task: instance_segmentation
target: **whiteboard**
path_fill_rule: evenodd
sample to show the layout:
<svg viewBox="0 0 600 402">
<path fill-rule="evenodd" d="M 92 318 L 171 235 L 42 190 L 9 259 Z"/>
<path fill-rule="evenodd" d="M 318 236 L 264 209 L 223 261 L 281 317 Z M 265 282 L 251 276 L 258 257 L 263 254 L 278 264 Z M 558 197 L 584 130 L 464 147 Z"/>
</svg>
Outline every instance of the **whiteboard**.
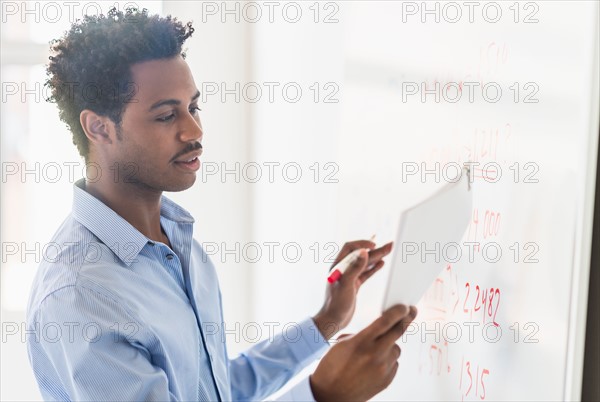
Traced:
<svg viewBox="0 0 600 402">
<path fill-rule="evenodd" d="M 463 241 L 477 243 L 473 260 L 465 257 L 446 268 L 418 305 L 420 317 L 401 343 L 403 351 L 399 372 L 393 384 L 375 399 L 381 400 L 567 400 L 580 398 L 584 323 L 579 311 L 586 311 L 587 282 L 589 251 L 592 202 L 598 126 L 597 51 L 598 4 L 594 2 L 541 2 L 516 5 L 536 12 L 538 23 L 524 24 L 506 18 L 494 24 L 480 20 L 472 24 L 424 23 L 416 17 L 399 24 L 404 6 L 401 2 L 372 4 L 354 3 L 349 13 L 346 48 L 348 73 L 353 88 L 344 95 L 358 101 L 344 109 L 345 135 L 369 132 L 370 142 L 385 143 L 390 136 L 403 138 L 403 147 L 377 150 L 388 174 L 381 180 L 394 189 L 386 194 L 372 190 L 362 191 L 388 200 L 385 210 L 393 214 L 403 196 L 429 193 L 437 178 L 405 176 L 408 160 L 430 169 L 440 162 L 440 171 L 451 162 L 462 162 L 471 158 L 493 170 L 500 166 L 503 177 L 493 183 L 495 174 L 481 169 L 471 225 Z M 497 84 L 504 92 L 498 102 L 481 98 L 472 102 L 435 102 L 435 97 L 401 99 L 403 82 L 426 82 L 431 90 L 436 83 L 471 81 Z M 529 103 L 511 96 L 511 85 L 526 85 L 536 92 Z M 359 112 L 361 99 L 378 99 L 367 115 Z M 362 221 L 369 222 L 375 216 L 364 199 Z M 500 2 L 503 15 L 511 15 L 510 2 Z M 360 24 L 371 28 L 361 31 L 351 28 Z M 392 119 L 398 123 L 391 127 L 383 125 Z M 499 249 L 503 257 L 495 261 Z"/>
<path fill-rule="evenodd" d="M 461 261 L 449 263 L 418 305 L 419 315 L 409 334 L 400 341 L 402 352 L 398 374 L 391 385 L 374 400 L 571 400 L 580 398 L 598 127 L 598 2 L 588 1 L 478 2 L 470 23 L 466 6 L 461 2 L 346 1 L 336 2 L 338 22 L 327 26 L 300 22 L 297 26 L 258 25 L 253 28 L 256 55 L 255 80 L 260 81 L 295 79 L 305 83 L 332 81 L 339 83 L 338 104 L 254 105 L 254 154 L 257 160 L 268 160 L 274 149 L 282 160 L 337 162 L 337 185 L 291 185 L 274 183 L 256 186 L 254 209 L 257 224 L 252 236 L 259 241 L 271 239 L 294 240 L 308 247 L 316 241 L 366 239 L 374 232 L 382 243 L 394 239 L 399 212 L 444 186 L 444 170 L 468 160 L 480 162 L 473 199 L 473 215 L 463 243 L 479 243 L 470 261 L 467 249 Z M 319 305 L 324 292 L 314 283 L 324 283 L 323 262 L 316 264 L 308 258 L 296 264 L 263 264 L 255 269 L 255 308 L 257 320 L 279 319 L 283 322 Z M 354 320 L 345 332 L 359 331 L 379 315 L 388 272 L 386 268 L 362 288 Z M 438 83 L 447 90 L 437 103 L 431 91 L 423 100 L 415 88 L 433 91 Z M 439 23 L 433 15 L 410 14 L 424 4 L 440 13 Z M 436 170 L 424 177 L 406 172 L 416 167 Z M 473 103 L 469 101 L 466 83 L 478 84 Z M 453 103 L 456 85 L 463 91 L 461 99 Z M 458 4 L 463 19 L 452 21 Z M 494 22 L 498 8 L 502 17 Z"/>
</svg>

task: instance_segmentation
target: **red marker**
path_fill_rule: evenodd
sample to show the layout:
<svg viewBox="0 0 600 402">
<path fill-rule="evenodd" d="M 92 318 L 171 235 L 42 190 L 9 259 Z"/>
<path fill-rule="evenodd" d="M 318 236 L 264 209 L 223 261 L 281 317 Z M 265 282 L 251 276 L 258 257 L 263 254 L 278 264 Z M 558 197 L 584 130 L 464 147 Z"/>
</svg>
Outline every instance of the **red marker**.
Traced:
<svg viewBox="0 0 600 402">
<path fill-rule="evenodd" d="M 356 249 L 343 258 L 339 263 L 335 265 L 327 279 L 330 284 L 335 283 L 356 260 L 359 256 L 362 249 Z M 375 239 L 375 235 L 373 235 L 370 240 L 371 242 Z"/>
</svg>

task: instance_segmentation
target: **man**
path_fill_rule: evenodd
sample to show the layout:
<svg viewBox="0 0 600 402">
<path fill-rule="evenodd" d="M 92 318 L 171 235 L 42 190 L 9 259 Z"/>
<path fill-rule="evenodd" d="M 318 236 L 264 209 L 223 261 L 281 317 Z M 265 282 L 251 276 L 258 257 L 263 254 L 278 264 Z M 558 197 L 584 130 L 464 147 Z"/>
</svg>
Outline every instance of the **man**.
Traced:
<svg viewBox="0 0 600 402">
<path fill-rule="evenodd" d="M 202 150 L 202 128 L 198 114 L 199 93 L 180 47 L 193 32 L 192 25 L 130 9 L 125 14 L 112 9 L 106 17 L 88 17 L 73 26 L 60 41 L 55 41 L 48 68 L 49 84 L 63 120 L 71 128 L 74 142 L 87 164 L 98 170 L 95 179 L 75 182 L 73 209 L 52 240 L 62 246 L 58 257 L 42 263 L 35 280 L 28 308 L 28 329 L 37 336 L 28 336 L 29 357 L 44 399 L 66 400 L 259 400 L 275 392 L 301 369 L 322 355 L 328 346 L 328 340 L 351 320 L 359 287 L 383 265 L 382 258 L 391 251 L 391 243 L 377 249 L 371 241 L 357 241 L 346 244 L 338 257 L 338 261 L 354 249 L 364 249 L 356 263 L 328 290 L 322 310 L 298 324 L 295 338 L 281 335 L 258 344 L 237 358 L 229 361 L 222 333 L 214 330 L 223 322 L 220 294 L 215 269 L 199 244 L 192 237 L 193 219 L 188 212 L 161 194 L 165 191 L 183 191 L 194 184 Z M 388 385 L 396 373 L 400 349 L 395 343 L 416 314 L 414 307 L 397 306 L 387 311 L 366 329 L 335 344 L 322 359 L 315 372 L 282 397 L 288 400 L 367 400 Z"/>
</svg>

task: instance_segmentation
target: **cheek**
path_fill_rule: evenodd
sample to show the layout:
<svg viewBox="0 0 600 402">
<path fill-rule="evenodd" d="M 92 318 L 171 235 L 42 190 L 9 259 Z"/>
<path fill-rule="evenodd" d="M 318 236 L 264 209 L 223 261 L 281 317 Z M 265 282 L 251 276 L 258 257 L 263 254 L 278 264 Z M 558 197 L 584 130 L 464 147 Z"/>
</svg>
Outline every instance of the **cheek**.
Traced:
<svg viewBox="0 0 600 402">
<path fill-rule="evenodd" d="M 155 172 L 168 167 L 170 160 L 175 154 L 175 152 L 168 152 L 164 144 L 160 144 L 155 142 L 147 144 L 144 148 L 137 148 L 135 154 L 135 158 L 141 166 L 145 166 L 147 170 Z"/>
<path fill-rule="evenodd" d="M 162 138 L 160 141 L 155 141 L 149 144 L 150 149 L 149 153 L 152 157 L 156 158 L 156 161 L 162 164 L 168 164 L 171 159 L 181 150 L 173 141 Z"/>
<path fill-rule="evenodd" d="M 129 155 L 122 155 L 126 158 L 135 158 L 140 165 L 147 165 L 147 170 L 162 169 L 169 165 L 169 161 L 177 154 L 183 150 L 184 146 L 176 142 L 175 128 L 170 125 L 156 122 L 141 118 L 135 118 L 133 111 L 130 114 L 123 117 L 122 131 L 123 137 L 123 146 Z"/>
<path fill-rule="evenodd" d="M 124 139 L 124 144 L 131 156 L 135 155 L 137 160 L 146 161 L 151 164 L 157 163 L 166 164 L 179 150 L 172 140 L 167 130 L 157 130 L 156 127 L 148 126 L 145 127 L 140 125 L 136 130 L 135 134 L 131 135 L 128 139 Z"/>
</svg>

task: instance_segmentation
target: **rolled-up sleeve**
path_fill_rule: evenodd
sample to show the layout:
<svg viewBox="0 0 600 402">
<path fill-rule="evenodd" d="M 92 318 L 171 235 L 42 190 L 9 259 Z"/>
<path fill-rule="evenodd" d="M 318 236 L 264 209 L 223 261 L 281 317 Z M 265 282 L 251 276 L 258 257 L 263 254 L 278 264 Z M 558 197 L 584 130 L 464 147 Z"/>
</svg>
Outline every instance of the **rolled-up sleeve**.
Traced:
<svg viewBox="0 0 600 402">
<path fill-rule="evenodd" d="M 315 401 L 310 384 L 309 377 L 304 378 L 297 384 L 289 390 L 274 400 L 283 402 L 285 401 L 294 402 L 304 401 L 309 402 L 315 402 Z"/>
<path fill-rule="evenodd" d="M 323 355 L 329 347 L 328 343 L 323 337 L 311 317 L 292 326 L 287 326 L 284 331 L 271 339 L 262 341 L 235 359 L 230 360 L 229 368 L 231 375 L 232 394 L 233 400 L 246 401 L 252 401 L 264 399 L 278 390 L 291 378 L 308 365 Z M 285 394 L 285 400 L 314 400 L 310 391 L 310 386 L 307 378 L 297 385 L 289 392 Z"/>
</svg>

